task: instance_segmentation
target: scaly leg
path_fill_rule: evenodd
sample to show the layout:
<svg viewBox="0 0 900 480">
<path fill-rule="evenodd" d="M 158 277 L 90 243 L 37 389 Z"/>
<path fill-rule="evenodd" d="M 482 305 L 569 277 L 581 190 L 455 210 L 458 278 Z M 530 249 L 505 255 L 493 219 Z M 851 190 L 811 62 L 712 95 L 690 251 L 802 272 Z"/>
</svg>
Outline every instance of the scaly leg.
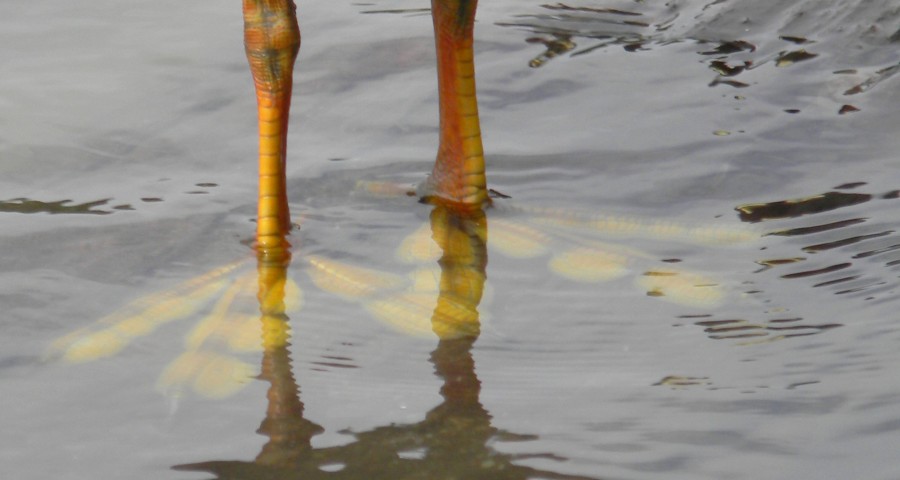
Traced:
<svg viewBox="0 0 900 480">
<path fill-rule="evenodd" d="M 457 203 L 481 205 L 488 201 L 483 153 L 475 88 L 473 53 L 473 29 L 477 0 L 432 0 L 432 8 L 437 56 L 440 105 L 440 144 L 435 165 L 429 182 L 432 195 Z"/>
<path fill-rule="evenodd" d="M 257 247 L 261 252 L 287 247 L 285 236 L 291 227 L 286 190 L 286 143 L 291 96 L 293 67 L 300 45 L 300 33 L 296 16 L 296 7 L 293 0 L 243 0 L 245 47 L 255 85 L 258 104 L 259 132 L 259 188 L 257 234 Z"/>
</svg>

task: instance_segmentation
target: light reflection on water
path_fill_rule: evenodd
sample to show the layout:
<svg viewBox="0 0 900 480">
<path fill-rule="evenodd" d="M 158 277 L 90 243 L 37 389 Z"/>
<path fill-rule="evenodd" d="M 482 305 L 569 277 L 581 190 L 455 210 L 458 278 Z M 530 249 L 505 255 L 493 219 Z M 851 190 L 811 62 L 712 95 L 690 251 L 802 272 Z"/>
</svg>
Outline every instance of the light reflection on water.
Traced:
<svg viewBox="0 0 900 480">
<path fill-rule="evenodd" d="M 771 15 L 810 6 L 768 2 L 758 8 L 688 1 L 676 8 L 648 6 L 642 17 L 483 0 L 479 14 L 479 87 L 491 186 L 513 197 L 488 213 L 490 222 L 521 224 L 550 236 L 543 254 L 521 259 L 490 244 L 480 338 L 459 362 L 471 355 L 481 387 L 478 403 L 495 431 L 530 435 L 494 438 L 489 446 L 519 467 L 596 478 L 783 478 L 792 474 L 881 478 L 892 473 L 900 386 L 890 373 L 897 360 L 893 314 L 897 285 L 895 174 L 887 168 L 897 149 L 895 23 L 883 2 L 829 2 L 828 16 Z M 224 402 L 185 395 L 171 405 L 153 390 L 155 379 L 183 350 L 186 327 L 173 324 L 138 340 L 113 359 L 76 366 L 42 365 L 36 359 L 51 340 L 93 322 L 128 302 L 245 256 L 253 211 L 253 101 L 240 44 L 238 7 L 196 1 L 175 18 L 164 2 L 137 3 L 121 19 L 98 15 L 102 4 L 71 6 L 49 18 L 37 3 L 12 7 L 0 30 L 16 55 L 3 60 L 23 75 L 4 75 L 1 102 L 20 116 L 0 118 L 0 181 L 6 206 L 32 202 L 69 208 L 111 198 L 102 215 L 1 214 L 0 273 L 4 311 L 0 376 L 6 393 L 0 403 L 5 431 L 0 459 L 19 478 L 186 478 L 168 467 L 214 459 L 252 459 L 266 439 L 254 434 L 266 409 L 266 383 L 253 381 Z M 351 450 L 357 432 L 399 431 L 422 423 L 447 404 L 434 370 L 435 341 L 402 334 L 375 321 L 357 300 L 339 300 L 316 287 L 302 258 L 316 256 L 399 275 L 408 273 L 392 256 L 397 244 L 427 221 L 430 209 L 407 198 L 374 199 L 353 190 L 358 180 L 420 181 L 434 155 L 436 114 L 429 18 L 416 10 L 399 15 L 361 13 L 422 8 L 418 3 L 394 1 L 362 6 L 336 2 L 300 2 L 304 35 L 291 146 L 292 207 L 303 228 L 297 237 L 292 275 L 305 293 L 303 310 L 292 316 L 294 376 L 301 389 L 304 415 L 325 431 L 311 440 L 313 447 Z M 871 195 L 871 200 L 804 215 L 765 216 L 749 228 L 769 234 L 749 243 L 722 247 L 594 232 L 586 225 L 549 225 L 533 212 L 548 208 L 587 223 L 601 216 L 654 218 L 692 225 L 742 227 L 735 207 L 748 204 L 812 205 L 811 196 L 833 192 Z M 600 283 L 574 281 L 552 273 L 551 261 L 586 239 L 646 253 L 626 265 L 626 274 Z M 667 266 L 697 271 L 721 286 L 725 300 L 719 306 L 685 305 L 650 296 L 639 280 L 648 269 Z M 528 66 L 558 34 L 577 45 L 534 69 Z M 601 8 L 633 10 L 636 4 L 612 1 Z M 802 49 L 819 55 L 805 60 L 785 55 Z M 861 110 L 841 114 L 846 103 Z"/>
</svg>

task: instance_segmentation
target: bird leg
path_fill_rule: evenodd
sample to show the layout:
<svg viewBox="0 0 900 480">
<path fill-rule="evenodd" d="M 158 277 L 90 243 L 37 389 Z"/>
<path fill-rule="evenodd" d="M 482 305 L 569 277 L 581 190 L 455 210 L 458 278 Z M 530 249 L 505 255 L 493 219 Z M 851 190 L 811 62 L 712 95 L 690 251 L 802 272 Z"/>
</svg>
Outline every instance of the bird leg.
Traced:
<svg viewBox="0 0 900 480">
<path fill-rule="evenodd" d="M 291 96 L 293 67 L 300 45 L 300 33 L 296 16 L 296 7 L 293 0 L 243 0 L 245 50 L 254 80 L 258 106 L 259 134 L 259 188 L 257 234 L 257 249 L 262 253 L 272 249 L 281 250 L 288 247 L 285 237 L 291 227 L 286 190 L 286 143 Z"/>
<path fill-rule="evenodd" d="M 481 205 L 488 201 L 482 144 L 475 88 L 473 53 L 473 29 L 477 0 L 432 0 L 432 8 L 437 56 L 438 80 L 440 103 L 440 143 L 436 161 L 429 183 L 429 194 L 452 202 L 473 205 Z"/>
</svg>

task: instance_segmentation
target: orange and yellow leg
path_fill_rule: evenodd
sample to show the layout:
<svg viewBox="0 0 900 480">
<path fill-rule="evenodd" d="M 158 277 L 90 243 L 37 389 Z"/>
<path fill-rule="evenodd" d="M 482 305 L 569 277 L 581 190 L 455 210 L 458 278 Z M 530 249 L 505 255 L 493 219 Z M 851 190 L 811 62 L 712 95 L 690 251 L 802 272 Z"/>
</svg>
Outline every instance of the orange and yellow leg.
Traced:
<svg viewBox="0 0 900 480">
<path fill-rule="evenodd" d="M 243 0 L 245 47 L 255 85 L 258 104 L 259 132 L 259 189 L 257 231 L 257 247 L 262 253 L 274 249 L 279 250 L 287 247 L 285 237 L 291 227 L 286 190 L 286 145 L 294 63 L 300 46 L 300 33 L 296 16 L 296 7 L 293 0 Z"/>
<path fill-rule="evenodd" d="M 430 181 L 430 194 L 451 202 L 473 205 L 482 205 L 488 201 L 483 152 L 475 87 L 473 52 L 473 31 L 477 0 L 432 0 L 432 8 L 437 56 L 440 105 L 440 144 L 436 161 Z"/>
</svg>

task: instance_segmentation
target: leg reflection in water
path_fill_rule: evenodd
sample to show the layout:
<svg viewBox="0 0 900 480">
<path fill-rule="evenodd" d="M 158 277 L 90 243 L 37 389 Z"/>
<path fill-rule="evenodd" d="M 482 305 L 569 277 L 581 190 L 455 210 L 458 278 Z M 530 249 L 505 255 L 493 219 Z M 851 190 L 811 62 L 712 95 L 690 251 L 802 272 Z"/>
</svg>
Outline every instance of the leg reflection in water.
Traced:
<svg viewBox="0 0 900 480">
<path fill-rule="evenodd" d="M 116 353 L 134 339 L 146 335 L 166 322 L 192 316 L 218 297 L 210 316 L 188 336 L 189 351 L 173 363 L 159 382 L 167 392 L 190 382 L 194 389 L 211 396 L 226 397 L 252 378 L 257 370 L 253 365 L 206 353 L 205 346 L 214 340 L 225 340 L 230 350 L 246 349 L 249 336 L 236 333 L 263 329 L 262 371 L 259 377 L 269 383 L 267 413 L 259 431 L 270 439 L 253 462 L 217 461 L 179 466 L 175 468 L 211 472 L 222 478 L 488 478 L 492 479 L 579 478 L 516 464 L 529 456 L 503 454 L 490 447 L 492 439 L 529 440 L 535 437 L 496 430 L 479 399 L 480 389 L 471 350 L 480 333 L 479 308 L 486 278 L 488 225 L 484 210 L 488 203 L 472 62 L 472 32 L 476 0 L 436 0 L 432 2 L 438 58 L 441 133 L 438 157 L 422 196 L 431 202 L 430 235 L 439 252 L 438 269 L 437 284 L 416 283 L 405 290 L 395 275 L 339 264 L 326 258 L 297 255 L 318 288 L 357 300 L 378 319 L 426 326 L 439 340 L 430 360 L 442 382 L 442 402 L 416 424 L 383 426 L 354 434 L 354 442 L 339 447 L 313 448 L 311 439 L 323 429 L 305 417 L 299 389 L 291 371 L 287 303 L 299 296 L 287 273 L 292 257 L 287 237 L 290 227 L 284 175 L 287 110 L 290 98 L 290 72 L 300 39 L 292 0 L 245 0 L 247 51 L 257 90 L 260 132 L 260 185 L 257 233 L 257 277 L 232 278 L 239 264 L 223 267 L 158 296 L 137 301 L 93 327 L 60 340 L 52 349 L 54 355 L 72 362 L 87 361 Z M 557 269 L 573 277 L 601 280 L 617 273 L 618 255 L 596 254 L 592 241 L 572 241 L 579 248 L 560 258 Z M 543 235 L 533 229 L 506 226 L 507 237 L 514 237 L 513 256 L 541 255 L 544 250 Z M 580 229 L 598 229 L 596 220 L 538 214 L 536 221 L 558 220 L 561 228 L 575 229 L 563 238 L 576 238 Z M 258 282 L 258 316 L 241 320 L 234 307 L 252 288 L 253 279 Z M 586 273 L 583 265 L 598 265 Z"/>
<path fill-rule="evenodd" d="M 486 263 L 487 221 L 482 209 L 436 204 L 431 215 L 432 238 L 441 250 L 439 286 L 432 298 L 431 326 L 439 341 L 430 358 L 437 376 L 444 380 L 441 389 L 442 403 L 428 412 L 424 420 L 413 424 L 384 426 L 353 434 L 355 441 L 339 446 L 319 448 L 312 447 L 312 438 L 323 429 L 304 417 L 304 407 L 291 368 L 287 317 L 284 312 L 284 290 L 288 260 L 259 257 L 259 295 L 264 353 L 261 379 L 269 382 L 267 414 L 258 431 L 270 439 L 253 461 L 213 461 L 175 466 L 175 470 L 206 471 L 221 479 L 387 479 L 410 478 L 433 479 L 470 478 L 501 479 L 586 479 L 520 465 L 515 462 L 536 456 L 559 459 L 553 455 L 511 455 L 498 452 L 489 446 L 493 439 L 531 441 L 538 437 L 499 430 L 491 425 L 491 416 L 480 402 L 480 385 L 471 351 L 480 331 L 478 308 L 484 287 Z"/>
<path fill-rule="evenodd" d="M 223 479 L 289 479 L 336 478 L 375 479 L 421 478 L 425 479 L 464 478 L 519 479 L 535 478 L 580 478 L 513 464 L 526 457 L 499 453 L 488 445 L 494 437 L 526 440 L 535 438 L 496 430 L 491 424 L 491 417 L 479 401 L 480 383 L 476 375 L 471 349 L 480 332 L 478 308 L 483 293 L 487 260 L 487 220 L 483 209 L 487 196 L 472 63 L 472 33 L 476 0 L 432 0 L 438 60 L 441 119 L 441 144 L 426 196 L 434 203 L 431 215 L 431 235 L 441 252 L 439 281 L 435 292 L 414 291 L 415 307 L 429 305 L 420 301 L 430 295 L 430 327 L 440 341 L 430 357 L 437 375 L 444 380 L 441 392 L 444 401 L 417 424 L 385 426 L 354 434 L 355 441 L 338 447 L 313 448 L 311 439 L 323 429 L 304 417 L 304 407 L 291 368 L 288 319 L 284 303 L 290 254 L 284 237 L 289 226 L 283 222 L 272 221 L 273 228 L 258 229 L 258 269 L 263 348 L 261 379 L 269 382 L 267 415 L 258 431 L 270 439 L 253 462 L 216 461 L 176 466 L 178 470 L 208 471 Z M 323 259 L 310 259 L 313 277 L 324 290 L 360 292 L 361 300 L 378 285 L 366 287 L 366 282 L 347 282 L 350 271 L 365 279 L 380 278 L 378 273 L 337 267 Z M 276 201 L 265 213 L 275 220 L 287 218 L 286 202 Z M 410 312 L 425 312 L 419 308 L 408 309 L 400 302 L 389 300 L 378 305 Z M 260 126 L 262 135 L 265 99 L 260 99 Z M 262 223 L 265 198 L 260 190 L 260 219 Z"/>
</svg>

